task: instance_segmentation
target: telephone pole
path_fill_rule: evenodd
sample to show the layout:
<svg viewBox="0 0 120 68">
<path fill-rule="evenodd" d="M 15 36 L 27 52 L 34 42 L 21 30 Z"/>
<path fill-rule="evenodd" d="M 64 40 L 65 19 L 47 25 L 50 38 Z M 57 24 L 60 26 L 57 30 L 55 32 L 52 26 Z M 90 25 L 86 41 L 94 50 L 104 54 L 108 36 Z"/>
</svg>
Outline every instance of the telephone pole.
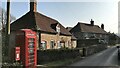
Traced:
<svg viewBox="0 0 120 68">
<path fill-rule="evenodd" d="M 10 30 L 10 0 L 7 0 L 7 19 L 6 26 L 5 30 L 6 28 L 5 33 L 5 40 L 6 38 L 5 43 L 5 48 L 6 46 L 5 52 L 5 56 L 9 56 L 8 55 L 9 48 L 8 50 L 9 46 L 9 42 Z"/>
<path fill-rule="evenodd" d="M 7 0 L 7 24 L 6 22 L 7 31 L 6 31 L 9 36 L 10 34 L 10 0 Z"/>
</svg>

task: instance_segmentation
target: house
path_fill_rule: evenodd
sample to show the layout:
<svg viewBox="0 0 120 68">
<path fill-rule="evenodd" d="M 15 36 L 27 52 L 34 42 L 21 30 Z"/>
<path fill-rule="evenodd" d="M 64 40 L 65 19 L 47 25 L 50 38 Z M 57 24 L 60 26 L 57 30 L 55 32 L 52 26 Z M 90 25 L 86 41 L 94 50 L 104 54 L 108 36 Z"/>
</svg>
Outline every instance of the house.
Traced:
<svg viewBox="0 0 120 68">
<path fill-rule="evenodd" d="M 113 33 L 109 33 L 109 45 L 113 45 L 118 44 L 120 43 L 120 37 Z"/>
<path fill-rule="evenodd" d="M 86 44 L 94 44 L 99 42 L 100 43 L 107 43 L 108 41 L 108 34 L 104 29 L 104 24 L 101 24 L 101 27 L 97 26 L 99 25 L 94 25 L 94 22 L 91 18 L 90 24 L 79 22 L 78 22 L 76 26 L 75 26 L 70 30 L 71 34 L 73 34 L 77 39 L 77 45 L 80 46 L 81 46 L 82 43 L 83 45 Z M 97 40 L 99 41 L 96 41 Z"/>
<path fill-rule="evenodd" d="M 71 39 L 71 43 L 72 47 L 70 48 L 76 48 L 77 46 L 77 39 L 75 38 L 76 37 L 72 35 Z"/>
<path fill-rule="evenodd" d="M 77 46 L 77 39 L 73 34 L 71 39 L 72 41 L 71 40 L 72 44 L 71 42 L 72 48 L 76 48 Z M 66 27 L 66 28 L 69 32 L 72 28 L 73 27 Z"/>
<path fill-rule="evenodd" d="M 30 11 L 28 12 L 20 18 L 15 21 L 11 24 L 11 38 L 12 36 L 11 40 L 14 40 L 14 37 L 13 37 L 15 33 L 15 31 L 22 29 L 32 29 L 32 30 L 37 32 L 37 48 L 38 50 L 43 49 L 43 50 L 48 49 L 52 49 L 67 48 L 75 48 L 76 44 L 74 44 L 75 42 L 75 38 L 73 38 L 70 32 L 61 24 L 56 20 L 42 14 L 38 12 L 37 11 L 37 3 L 35 0 L 34 2 L 30 2 Z M 14 44 L 16 43 L 12 42 L 10 43 Z"/>
</svg>

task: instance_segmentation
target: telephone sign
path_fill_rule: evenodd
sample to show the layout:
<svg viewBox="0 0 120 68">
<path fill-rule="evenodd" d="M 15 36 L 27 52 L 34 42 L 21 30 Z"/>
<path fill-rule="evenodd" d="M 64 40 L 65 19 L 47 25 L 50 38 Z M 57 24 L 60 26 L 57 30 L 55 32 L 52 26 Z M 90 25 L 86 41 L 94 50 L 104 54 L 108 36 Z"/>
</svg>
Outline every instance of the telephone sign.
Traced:
<svg viewBox="0 0 120 68">
<path fill-rule="evenodd" d="M 15 51 L 16 57 L 16 61 L 20 60 L 20 47 L 16 47 L 15 49 L 16 53 Z"/>
</svg>

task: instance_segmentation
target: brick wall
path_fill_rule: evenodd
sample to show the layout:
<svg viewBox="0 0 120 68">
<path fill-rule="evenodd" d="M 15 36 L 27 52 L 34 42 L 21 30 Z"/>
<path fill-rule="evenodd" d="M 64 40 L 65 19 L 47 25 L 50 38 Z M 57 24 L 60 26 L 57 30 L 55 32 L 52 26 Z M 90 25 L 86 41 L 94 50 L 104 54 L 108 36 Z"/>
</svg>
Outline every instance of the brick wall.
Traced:
<svg viewBox="0 0 120 68">
<path fill-rule="evenodd" d="M 71 36 L 66 36 L 60 35 L 56 34 L 58 35 L 53 34 L 49 34 L 41 33 L 41 41 L 46 41 L 47 42 L 46 46 L 47 44 L 47 49 L 51 49 L 50 46 L 51 41 L 54 41 L 55 45 L 54 44 L 54 49 L 57 49 L 58 47 L 58 41 L 64 41 L 65 43 L 64 42 L 65 47 L 71 48 Z"/>
</svg>

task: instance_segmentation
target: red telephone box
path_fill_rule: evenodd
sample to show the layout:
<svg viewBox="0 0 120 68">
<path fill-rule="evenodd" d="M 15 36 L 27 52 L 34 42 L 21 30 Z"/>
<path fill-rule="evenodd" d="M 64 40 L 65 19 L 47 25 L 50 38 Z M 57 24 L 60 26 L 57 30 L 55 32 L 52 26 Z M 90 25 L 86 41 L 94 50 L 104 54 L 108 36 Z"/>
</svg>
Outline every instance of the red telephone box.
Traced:
<svg viewBox="0 0 120 68">
<path fill-rule="evenodd" d="M 35 68 L 37 64 L 37 48 L 36 43 L 37 39 L 36 41 L 37 36 L 36 38 L 36 32 L 33 31 L 29 29 L 23 29 L 17 32 L 16 33 L 16 47 L 20 47 L 20 63 L 21 61 L 23 65 L 28 68 L 30 67 L 31 68 Z M 19 56 L 18 54 L 17 56 Z M 19 60 L 18 58 L 17 60 Z"/>
</svg>

